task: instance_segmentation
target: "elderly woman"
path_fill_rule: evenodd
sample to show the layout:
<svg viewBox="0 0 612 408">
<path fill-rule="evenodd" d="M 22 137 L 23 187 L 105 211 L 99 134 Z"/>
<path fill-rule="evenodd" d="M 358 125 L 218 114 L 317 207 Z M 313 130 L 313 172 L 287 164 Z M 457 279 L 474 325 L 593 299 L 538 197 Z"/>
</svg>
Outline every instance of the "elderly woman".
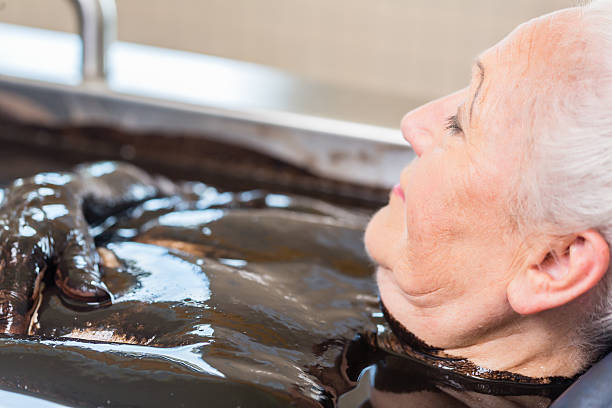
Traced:
<svg viewBox="0 0 612 408">
<path fill-rule="evenodd" d="M 365 242 L 369 255 L 378 264 L 377 281 L 384 312 L 400 338 L 437 356 L 458 357 L 486 369 L 529 377 L 573 377 L 606 352 L 612 335 L 608 269 L 612 236 L 612 206 L 608 203 L 612 179 L 612 118 L 612 1 L 599 1 L 585 7 L 563 10 L 525 23 L 475 61 L 470 86 L 409 113 L 402 120 L 402 132 L 419 157 L 402 171 L 399 185 L 392 190 L 389 203 L 374 216 L 366 229 Z M 4 333 L 25 333 L 28 329 L 28 314 L 37 299 L 38 283 L 49 260 L 58 261 L 55 281 L 66 295 L 82 300 L 104 301 L 111 298 L 103 283 L 83 213 L 103 214 L 105 208 L 128 205 L 172 188 L 136 170 L 107 174 L 86 166 L 58 181 L 49 175 L 38 175 L 40 183 L 58 187 L 47 191 L 36 183 L 16 184 L 7 190 L 1 215 L 3 256 L 0 265 L 0 308 Z M 45 200 L 46 191 L 52 196 L 63 195 L 66 212 L 58 218 L 36 210 Z M 109 182 L 108 177 L 125 177 L 126 183 Z"/>
<path fill-rule="evenodd" d="M 609 271 L 612 213 L 610 189 L 612 182 L 612 144 L 610 95 L 612 91 L 612 1 L 598 1 L 585 8 L 566 9 L 525 23 L 498 44 L 481 54 L 475 62 L 470 86 L 409 113 L 402 120 L 402 133 L 419 157 L 402 172 L 400 184 L 391 192 L 390 203 L 371 220 L 365 239 L 369 253 L 379 265 L 377 279 L 383 305 L 400 324 L 424 342 L 454 356 L 462 356 L 482 366 L 534 376 L 563 375 L 568 377 L 584 369 L 608 349 L 612 337 Z"/>
</svg>

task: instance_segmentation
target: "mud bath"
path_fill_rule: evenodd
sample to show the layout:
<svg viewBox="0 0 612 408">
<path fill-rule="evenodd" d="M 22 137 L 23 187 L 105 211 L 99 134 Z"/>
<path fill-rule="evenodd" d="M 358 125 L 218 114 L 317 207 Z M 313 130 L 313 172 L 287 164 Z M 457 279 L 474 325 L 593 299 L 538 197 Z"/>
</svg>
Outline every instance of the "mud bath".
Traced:
<svg viewBox="0 0 612 408">
<path fill-rule="evenodd" d="M 512 383 L 482 378 L 473 369 L 464 375 L 449 371 L 445 365 L 431 363 L 437 358 L 417 351 L 407 352 L 389 327 L 379 303 L 371 265 L 363 249 L 362 236 L 368 214 L 351 211 L 310 198 L 253 191 L 230 193 L 199 183 L 185 183 L 171 195 L 150 197 L 109 216 L 95 217 L 105 211 L 90 211 L 89 218 L 103 266 L 105 284 L 115 297 L 112 306 L 92 308 L 63 297 L 49 272 L 30 327 L 31 335 L 0 338 L 0 387 L 64 404 L 85 407 L 112 406 L 148 407 L 163 406 L 251 407 L 418 406 L 546 406 L 569 385 L 564 381 L 541 384 L 534 382 Z M 369 400 L 352 390 L 367 367 L 372 383 Z M 357 390 L 370 387 L 362 380 Z"/>
</svg>

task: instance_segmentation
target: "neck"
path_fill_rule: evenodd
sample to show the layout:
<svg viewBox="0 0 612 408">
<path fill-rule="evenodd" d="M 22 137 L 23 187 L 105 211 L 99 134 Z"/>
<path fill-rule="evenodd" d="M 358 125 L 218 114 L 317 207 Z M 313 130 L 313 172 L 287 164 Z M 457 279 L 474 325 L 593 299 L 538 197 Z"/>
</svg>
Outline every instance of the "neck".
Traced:
<svg viewBox="0 0 612 408">
<path fill-rule="evenodd" d="M 552 315 L 548 312 L 530 316 L 517 315 L 509 323 L 484 334 L 480 333 L 472 342 L 468 342 L 456 347 L 439 348 L 426 343 L 404 327 L 383 305 L 383 310 L 395 333 L 403 343 L 415 350 L 438 356 L 444 356 L 466 360 L 478 367 L 499 372 L 534 378 L 559 377 L 572 377 L 584 369 L 587 361 L 584 355 L 575 343 L 571 327 L 576 327 L 568 323 L 567 316 Z"/>
<path fill-rule="evenodd" d="M 555 376 L 572 377 L 584 369 L 587 361 L 584 354 L 576 344 L 574 334 L 571 329 L 572 325 L 558 322 L 558 315 L 553 316 L 549 313 L 542 313 L 537 315 L 527 316 L 517 315 L 511 324 L 503 327 L 466 346 L 444 349 L 445 353 L 451 356 L 459 356 L 465 358 L 479 366 L 494 370 L 506 371 L 525 376 L 537 378 Z"/>
</svg>

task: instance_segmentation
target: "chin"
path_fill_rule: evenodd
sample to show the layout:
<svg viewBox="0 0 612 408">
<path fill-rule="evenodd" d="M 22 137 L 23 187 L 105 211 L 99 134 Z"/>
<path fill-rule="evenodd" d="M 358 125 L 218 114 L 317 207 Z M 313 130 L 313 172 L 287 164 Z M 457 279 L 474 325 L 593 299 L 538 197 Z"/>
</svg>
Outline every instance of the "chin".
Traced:
<svg viewBox="0 0 612 408">
<path fill-rule="evenodd" d="M 415 313 L 414 305 L 406 298 L 406 294 L 400 287 L 392 270 L 379 266 L 376 275 L 376 279 L 379 292 L 379 296 L 383 312 L 393 331 L 403 342 L 413 348 L 421 350 L 441 350 L 436 346 L 439 339 L 435 332 L 432 333 L 432 322 L 427 318 Z"/>
<path fill-rule="evenodd" d="M 373 215 L 366 228 L 364 236 L 364 242 L 366 251 L 368 255 L 375 263 L 381 265 L 384 261 L 384 247 L 386 239 L 385 238 L 385 230 L 384 226 L 387 216 L 388 207 L 383 207 Z"/>
</svg>

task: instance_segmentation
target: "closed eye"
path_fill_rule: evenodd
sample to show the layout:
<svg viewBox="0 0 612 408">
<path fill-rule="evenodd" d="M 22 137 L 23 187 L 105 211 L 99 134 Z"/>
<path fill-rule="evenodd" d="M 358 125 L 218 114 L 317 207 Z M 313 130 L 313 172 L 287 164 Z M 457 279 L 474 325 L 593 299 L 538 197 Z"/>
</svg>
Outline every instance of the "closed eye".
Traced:
<svg viewBox="0 0 612 408">
<path fill-rule="evenodd" d="M 464 131 L 463 130 L 458 120 L 458 118 L 457 114 L 447 117 L 445 129 L 446 130 L 448 131 L 450 135 L 456 135 L 460 134 Z"/>
</svg>

